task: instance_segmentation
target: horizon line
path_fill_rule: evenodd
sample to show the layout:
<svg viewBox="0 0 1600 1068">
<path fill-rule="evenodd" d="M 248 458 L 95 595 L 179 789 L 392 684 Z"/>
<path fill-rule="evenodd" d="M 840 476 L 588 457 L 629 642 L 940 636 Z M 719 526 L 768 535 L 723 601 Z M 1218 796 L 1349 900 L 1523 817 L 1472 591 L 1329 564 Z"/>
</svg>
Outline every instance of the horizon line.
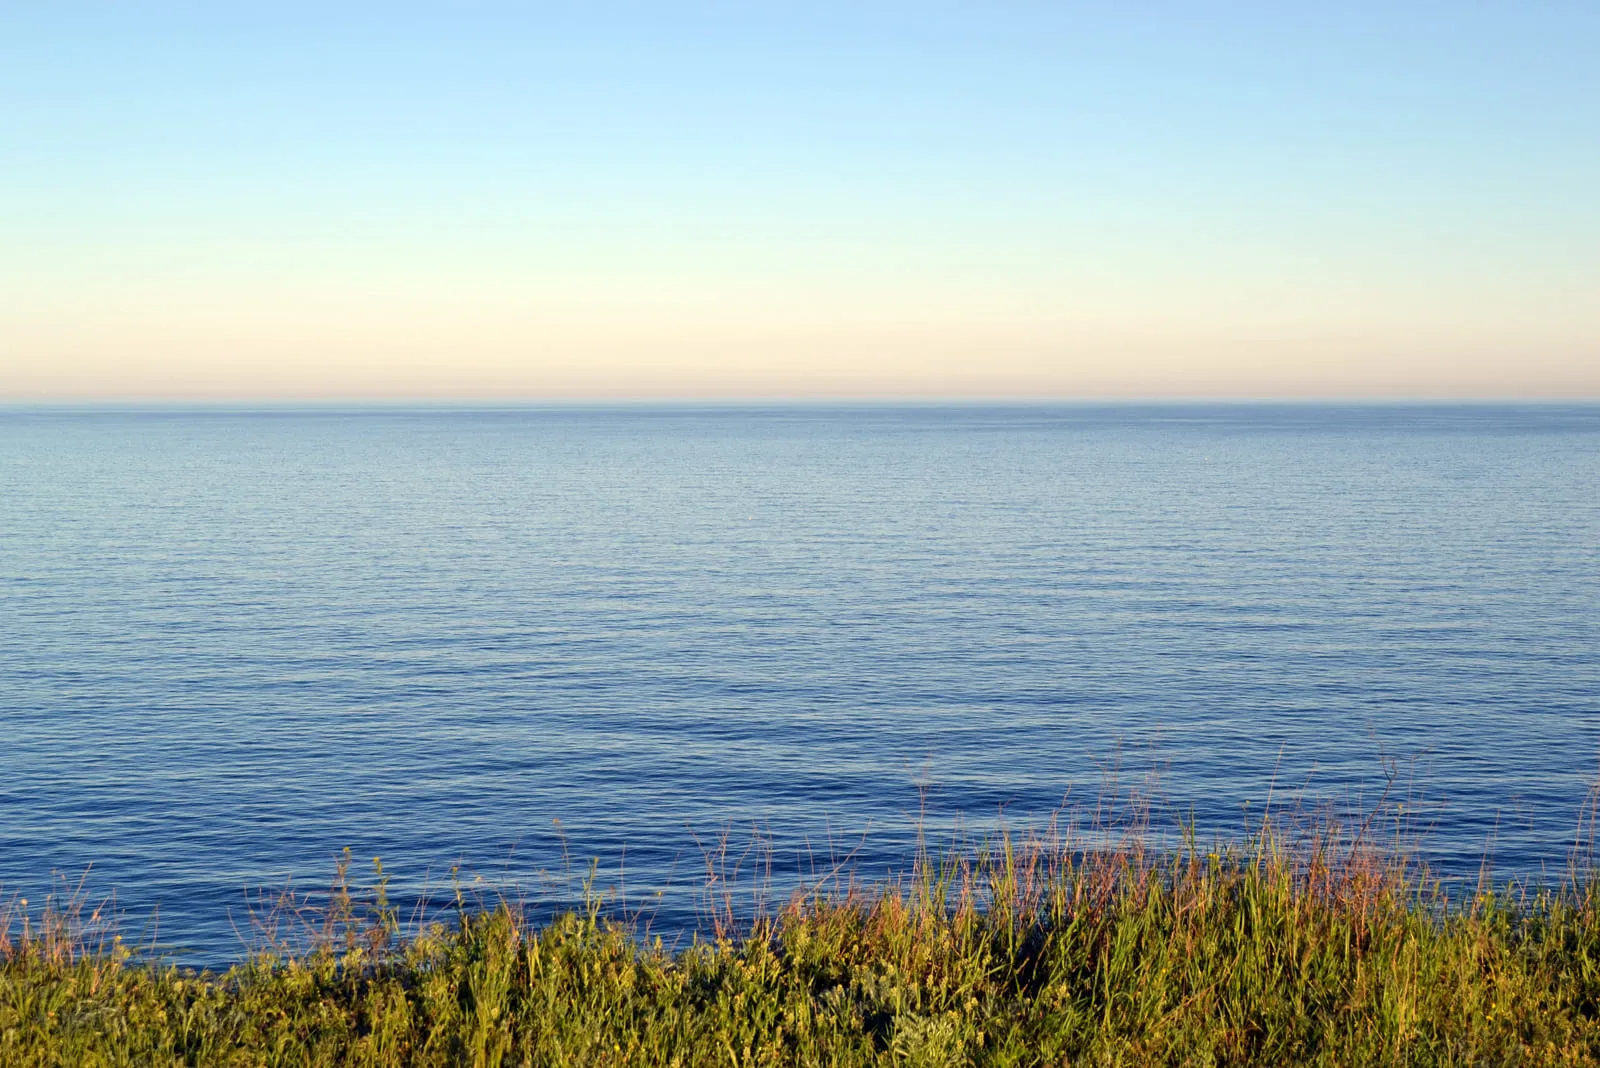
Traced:
<svg viewBox="0 0 1600 1068">
<path fill-rule="evenodd" d="M 274 413 L 309 412 L 504 412 L 550 410 L 620 410 L 675 409 L 700 410 L 858 408 L 862 409 L 973 408 L 1262 407 L 1304 408 L 1315 407 L 1375 408 L 1600 407 L 1599 394 L 1568 397 L 1543 395 L 1469 396 L 1308 396 L 1182 396 L 1148 395 L 1071 397 L 855 396 L 826 397 L 785 395 L 740 397 L 717 396 L 478 399 L 407 398 L 403 399 L 352 398 L 182 399 L 0 400 L 0 414 L 29 413 L 113 413 L 251 412 Z"/>
</svg>

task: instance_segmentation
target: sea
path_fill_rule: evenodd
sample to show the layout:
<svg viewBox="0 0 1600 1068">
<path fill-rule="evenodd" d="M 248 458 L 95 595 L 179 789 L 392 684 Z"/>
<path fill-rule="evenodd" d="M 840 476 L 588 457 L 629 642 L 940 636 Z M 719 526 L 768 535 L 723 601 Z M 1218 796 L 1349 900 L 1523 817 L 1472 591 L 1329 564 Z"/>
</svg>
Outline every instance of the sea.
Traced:
<svg viewBox="0 0 1600 1068">
<path fill-rule="evenodd" d="M 272 905 L 325 893 L 347 848 L 352 881 L 372 883 L 377 856 L 404 917 L 501 897 L 552 910 L 589 899 L 669 943 L 704 935 L 722 902 L 767 908 L 798 888 L 903 876 L 921 851 L 971 848 L 1000 833 L 1245 840 L 1269 813 L 1284 828 L 1332 819 L 1408 851 L 1444 881 L 1560 879 L 1592 835 L 1586 807 L 1600 769 L 1600 407 L 1565 405 L 647 406 L 492 409 L 0 410 L 0 902 L 78 896 L 116 915 L 127 940 L 182 962 L 223 965 L 260 944 Z"/>
</svg>

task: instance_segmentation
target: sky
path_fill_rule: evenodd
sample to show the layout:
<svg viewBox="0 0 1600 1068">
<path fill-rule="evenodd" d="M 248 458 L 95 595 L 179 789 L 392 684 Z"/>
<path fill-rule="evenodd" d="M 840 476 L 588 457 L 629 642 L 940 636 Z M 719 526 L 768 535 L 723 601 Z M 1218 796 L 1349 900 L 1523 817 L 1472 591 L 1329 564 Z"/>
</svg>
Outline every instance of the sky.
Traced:
<svg viewBox="0 0 1600 1068">
<path fill-rule="evenodd" d="M 514 402 L 675 399 L 1600 398 L 1600 3 L 924 3 L 650 4 L 15 4 L 0 9 L 0 402 Z"/>
</svg>

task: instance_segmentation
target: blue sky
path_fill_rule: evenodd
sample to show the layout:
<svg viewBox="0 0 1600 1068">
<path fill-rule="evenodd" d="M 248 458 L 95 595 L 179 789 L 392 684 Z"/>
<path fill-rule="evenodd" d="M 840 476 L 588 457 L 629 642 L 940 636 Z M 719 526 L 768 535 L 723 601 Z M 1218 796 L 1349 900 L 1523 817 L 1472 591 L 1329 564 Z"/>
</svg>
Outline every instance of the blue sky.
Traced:
<svg viewBox="0 0 1600 1068">
<path fill-rule="evenodd" d="M 357 398 L 523 399 L 655 396 L 1600 396 L 1600 62 L 1600 4 L 862 5 L 307 6 L 45 5 L 0 14 L 0 399 Z"/>
</svg>

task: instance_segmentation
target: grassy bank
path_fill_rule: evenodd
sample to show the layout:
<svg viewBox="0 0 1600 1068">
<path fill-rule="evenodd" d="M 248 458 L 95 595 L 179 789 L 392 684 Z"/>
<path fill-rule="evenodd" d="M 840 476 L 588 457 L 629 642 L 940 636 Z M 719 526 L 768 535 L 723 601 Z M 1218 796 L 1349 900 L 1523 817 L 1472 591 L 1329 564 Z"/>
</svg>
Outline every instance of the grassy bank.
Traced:
<svg viewBox="0 0 1600 1068">
<path fill-rule="evenodd" d="M 1574 876 L 1562 891 L 1445 896 L 1398 860 L 1326 837 L 1293 850 L 1264 835 L 1243 850 L 1150 852 L 1135 844 L 1093 851 L 1033 840 L 923 865 L 901 885 L 807 894 L 777 914 L 672 954 L 606 919 L 601 901 L 535 928 L 513 907 L 462 908 L 455 920 L 403 936 L 380 891 L 331 894 L 313 945 L 265 951 L 223 974 L 194 974 L 138 961 L 117 942 L 93 939 L 82 916 L 9 917 L 0 950 L 0 1064 L 425 1064 L 718 1065 L 777 1064 L 1600 1064 L 1600 883 Z"/>
</svg>

